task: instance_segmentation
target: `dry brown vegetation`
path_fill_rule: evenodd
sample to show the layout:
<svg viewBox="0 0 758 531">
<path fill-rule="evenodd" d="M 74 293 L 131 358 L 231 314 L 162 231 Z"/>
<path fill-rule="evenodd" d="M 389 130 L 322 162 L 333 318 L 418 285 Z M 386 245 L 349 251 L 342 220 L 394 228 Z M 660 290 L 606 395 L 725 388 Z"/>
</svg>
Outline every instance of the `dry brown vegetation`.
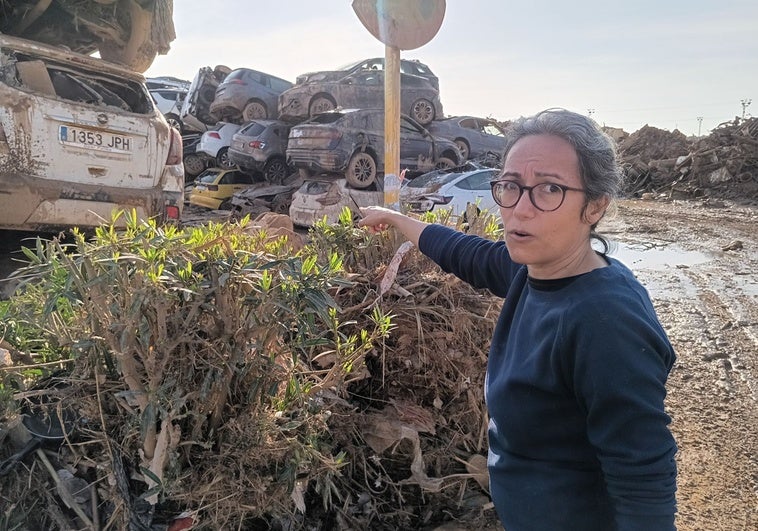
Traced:
<svg viewBox="0 0 758 531">
<path fill-rule="evenodd" d="M 20 349 L 14 351 L 16 363 L 1 369 L 6 397 L 22 402 L 45 375 L 65 384 L 45 391 L 50 401 L 75 412 L 78 427 L 59 449 L 45 453 L 56 470 L 66 470 L 86 484 L 75 512 L 55 495 L 56 479 L 33 456 L 2 477 L 1 524 L 10 529 L 82 528 L 88 520 L 98 529 L 149 529 L 194 521 L 196 529 L 383 529 L 416 528 L 462 518 L 470 524 L 494 519 L 483 484 L 487 421 L 482 393 L 487 346 L 501 301 L 440 274 L 434 265 L 389 233 L 372 237 L 346 219 L 339 226 L 317 226 L 302 250 L 247 224 L 212 224 L 180 231 L 135 223 L 123 234 L 103 227 L 92 240 L 40 243 L 25 274 L 27 284 L 10 302 L 4 336 Z M 31 331 L 48 345 L 43 356 L 22 341 Z M 12 424 L 13 408 L 7 404 L 6 424 Z M 35 362 L 23 367 L 22 351 Z"/>
</svg>

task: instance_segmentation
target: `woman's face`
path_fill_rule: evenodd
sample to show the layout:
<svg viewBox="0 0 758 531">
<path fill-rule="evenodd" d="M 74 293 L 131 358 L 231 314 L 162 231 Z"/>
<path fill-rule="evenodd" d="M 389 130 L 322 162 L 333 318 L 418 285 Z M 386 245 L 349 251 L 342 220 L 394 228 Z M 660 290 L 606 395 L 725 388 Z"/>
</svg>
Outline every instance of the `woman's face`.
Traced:
<svg viewBox="0 0 758 531">
<path fill-rule="evenodd" d="M 579 274 L 595 268 L 587 265 L 597 264 L 597 256 L 592 249 L 589 237 L 591 225 L 599 220 L 607 205 L 607 200 L 589 204 L 583 216 L 585 193 L 577 191 L 566 191 L 564 201 L 557 210 L 547 212 L 537 209 L 530 200 L 528 191 L 524 191 L 517 204 L 510 208 L 500 208 L 505 230 L 505 241 L 511 257 L 515 262 L 527 265 L 530 276 L 542 279 L 561 278 Z M 524 186 L 533 186 L 543 183 L 550 183 L 583 189 L 576 152 L 570 144 L 561 138 L 553 135 L 531 135 L 518 140 L 507 155 L 500 179 L 510 179 Z"/>
</svg>

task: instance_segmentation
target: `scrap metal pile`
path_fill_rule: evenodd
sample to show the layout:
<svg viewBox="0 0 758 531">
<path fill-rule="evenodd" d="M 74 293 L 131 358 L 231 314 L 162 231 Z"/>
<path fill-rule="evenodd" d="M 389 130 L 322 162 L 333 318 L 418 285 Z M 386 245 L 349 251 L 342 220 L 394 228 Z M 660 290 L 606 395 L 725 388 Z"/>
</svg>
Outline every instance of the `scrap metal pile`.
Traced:
<svg viewBox="0 0 758 531">
<path fill-rule="evenodd" d="M 639 197 L 646 193 L 663 194 L 672 198 L 689 198 L 702 197 L 726 199 L 744 202 L 758 202 L 758 118 L 741 119 L 736 118 L 713 129 L 710 135 L 693 140 L 676 130 L 672 132 L 646 126 L 633 133 L 619 143 L 619 154 L 626 173 L 625 192 L 627 196 Z"/>
</svg>

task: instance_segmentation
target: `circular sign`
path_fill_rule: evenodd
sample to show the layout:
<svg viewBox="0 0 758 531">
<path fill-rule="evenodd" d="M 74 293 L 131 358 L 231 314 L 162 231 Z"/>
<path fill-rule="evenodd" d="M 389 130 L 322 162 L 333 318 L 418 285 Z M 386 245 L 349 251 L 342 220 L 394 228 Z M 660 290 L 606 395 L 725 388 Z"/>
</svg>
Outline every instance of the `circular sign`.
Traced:
<svg viewBox="0 0 758 531">
<path fill-rule="evenodd" d="M 353 0 L 352 7 L 361 22 L 372 35 L 387 46 L 395 47 L 401 50 L 409 50 L 417 48 L 429 42 L 436 34 L 441 26 L 444 16 L 446 4 L 444 0 Z"/>
</svg>

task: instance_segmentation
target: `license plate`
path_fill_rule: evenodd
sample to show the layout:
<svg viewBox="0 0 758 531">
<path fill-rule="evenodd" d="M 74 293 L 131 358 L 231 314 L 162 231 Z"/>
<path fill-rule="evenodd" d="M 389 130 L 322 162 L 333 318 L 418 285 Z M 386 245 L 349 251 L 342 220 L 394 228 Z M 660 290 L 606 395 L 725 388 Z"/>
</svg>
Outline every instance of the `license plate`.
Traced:
<svg viewBox="0 0 758 531">
<path fill-rule="evenodd" d="M 62 144 L 83 148 L 111 152 L 127 153 L 132 151 L 132 139 L 127 136 L 114 134 L 106 131 L 92 130 L 84 128 L 61 125 L 59 128 L 59 140 Z"/>
</svg>

